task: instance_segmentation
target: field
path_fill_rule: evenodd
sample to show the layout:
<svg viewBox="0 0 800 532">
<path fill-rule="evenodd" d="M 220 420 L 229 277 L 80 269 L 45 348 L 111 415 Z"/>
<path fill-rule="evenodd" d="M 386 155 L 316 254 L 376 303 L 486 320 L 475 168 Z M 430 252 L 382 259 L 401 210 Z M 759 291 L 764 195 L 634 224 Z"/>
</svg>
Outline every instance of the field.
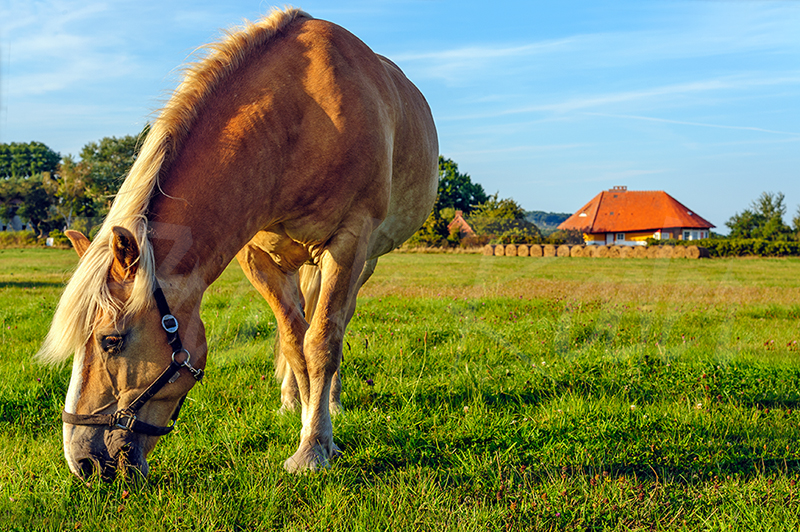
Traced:
<svg viewBox="0 0 800 532">
<path fill-rule="evenodd" d="M 202 310 L 211 346 L 206 381 L 192 390 L 176 430 L 160 442 L 150 459 L 151 475 L 146 485 L 136 489 L 121 481 L 84 483 L 71 476 L 62 457 L 60 415 L 70 369 L 45 367 L 32 361 L 76 257 L 70 250 L 0 250 L 0 530 L 343 530 L 800 530 L 800 346 L 800 259 L 625 260 L 488 257 L 473 255 L 395 253 L 383 259 L 364 291 L 346 338 L 343 369 L 343 414 L 334 420 L 336 439 L 344 453 L 330 470 L 292 477 L 280 467 L 298 443 L 299 415 L 279 416 L 279 386 L 270 375 L 275 322 L 269 310 L 233 263 L 206 295 Z"/>
</svg>

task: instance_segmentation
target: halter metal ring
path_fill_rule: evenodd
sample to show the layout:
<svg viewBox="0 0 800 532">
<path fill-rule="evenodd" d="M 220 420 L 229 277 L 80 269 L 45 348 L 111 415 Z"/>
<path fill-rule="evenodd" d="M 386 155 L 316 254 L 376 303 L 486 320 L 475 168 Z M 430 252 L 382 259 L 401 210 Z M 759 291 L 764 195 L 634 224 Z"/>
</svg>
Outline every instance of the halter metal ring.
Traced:
<svg viewBox="0 0 800 532">
<path fill-rule="evenodd" d="M 190 363 L 191 355 L 186 348 L 182 348 L 172 353 L 172 361 L 184 367 L 191 367 Z M 182 362 L 178 362 L 175 358 L 177 354 L 183 352 L 186 354 L 186 360 Z"/>
<path fill-rule="evenodd" d="M 163 328 L 169 333 L 175 333 L 178 329 L 178 322 L 176 318 L 171 314 L 167 314 L 162 317 L 161 323 Z"/>
</svg>

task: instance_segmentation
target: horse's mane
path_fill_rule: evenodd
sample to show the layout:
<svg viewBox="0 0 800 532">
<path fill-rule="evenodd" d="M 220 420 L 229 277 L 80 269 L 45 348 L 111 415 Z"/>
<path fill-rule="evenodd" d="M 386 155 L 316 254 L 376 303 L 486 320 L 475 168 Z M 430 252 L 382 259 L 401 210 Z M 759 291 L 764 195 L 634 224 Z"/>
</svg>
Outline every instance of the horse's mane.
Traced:
<svg viewBox="0 0 800 532">
<path fill-rule="evenodd" d="M 205 54 L 199 60 L 186 66 L 183 79 L 155 120 L 146 136 L 139 155 L 122 185 L 100 230 L 79 263 L 59 302 L 50 330 L 37 356 L 39 360 L 51 363 L 63 362 L 73 353 L 79 353 L 90 337 L 96 320 L 101 313 L 116 323 L 125 314 L 140 312 L 151 304 L 155 277 L 155 266 L 152 247 L 148 237 L 147 210 L 152 196 L 159 186 L 159 178 L 177 153 L 204 104 L 226 77 L 243 65 L 251 53 L 265 45 L 297 18 L 312 18 L 301 10 L 291 8 L 283 11 L 275 10 L 261 20 L 227 32 L 223 40 L 200 48 Z M 112 297 L 107 282 L 108 273 L 113 261 L 113 226 L 126 226 L 136 237 L 140 250 L 139 263 L 131 294 L 127 301 L 121 302 Z"/>
</svg>

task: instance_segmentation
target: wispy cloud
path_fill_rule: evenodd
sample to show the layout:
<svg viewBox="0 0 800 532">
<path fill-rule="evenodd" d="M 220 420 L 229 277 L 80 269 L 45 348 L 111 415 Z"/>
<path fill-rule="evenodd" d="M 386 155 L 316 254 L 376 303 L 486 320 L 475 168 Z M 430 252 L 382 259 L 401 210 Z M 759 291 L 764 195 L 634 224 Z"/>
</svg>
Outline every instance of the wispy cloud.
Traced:
<svg viewBox="0 0 800 532">
<path fill-rule="evenodd" d="M 601 116 L 613 118 L 619 118 L 646 121 L 691 126 L 711 128 L 735 130 L 750 131 L 783 135 L 787 135 L 795 137 L 800 137 L 800 132 L 779 131 L 749 126 L 741 126 L 718 124 L 713 124 L 697 122 L 677 120 L 643 116 L 602 113 L 593 113 L 589 112 L 584 114 L 595 116 Z"/>
<path fill-rule="evenodd" d="M 724 91 L 742 91 L 757 87 L 783 85 L 800 85 L 800 71 L 795 75 L 765 77 L 759 74 L 730 76 L 723 78 L 693 81 L 681 83 L 673 83 L 635 90 L 612 92 L 600 94 L 586 94 L 548 103 L 541 103 L 530 105 L 513 106 L 480 113 L 468 113 L 442 117 L 441 121 L 484 119 L 489 118 L 536 113 L 559 114 L 566 114 L 578 111 L 590 114 L 585 110 L 603 108 L 621 104 L 646 103 L 650 106 L 700 93 L 711 93 L 718 94 Z M 791 134 L 795 133 L 775 131 L 778 133 Z"/>
</svg>

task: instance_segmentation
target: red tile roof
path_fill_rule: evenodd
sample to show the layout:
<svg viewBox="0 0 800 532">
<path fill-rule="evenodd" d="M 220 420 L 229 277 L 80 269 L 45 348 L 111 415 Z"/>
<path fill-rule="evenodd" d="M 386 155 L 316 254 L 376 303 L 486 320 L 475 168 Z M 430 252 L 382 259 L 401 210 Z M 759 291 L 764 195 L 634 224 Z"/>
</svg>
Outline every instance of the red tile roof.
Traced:
<svg viewBox="0 0 800 532">
<path fill-rule="evenodd" d="M 456 210 L 454 219 L 448 224 L 448 231 L 452 231 L 454 227 L 457 227 L 461 233 L 465 233 L 468 235 L 475 235 L 474 231 L 469 225 L 463 217 L 463 212 L 460 210 Z"/>
<path fill-rule="evenodd" d="M 645 231 L 672 228 L 686 228 L 709 229 L 715 226 L 692 211 L 663 191 L 629 191 L 624 187 L 616 187 L 610 190 L 601 192 L 574 214 L 559 225 L 559 229 L 576 229 L 586 233 L 599 233 Z"/>
</svg>

